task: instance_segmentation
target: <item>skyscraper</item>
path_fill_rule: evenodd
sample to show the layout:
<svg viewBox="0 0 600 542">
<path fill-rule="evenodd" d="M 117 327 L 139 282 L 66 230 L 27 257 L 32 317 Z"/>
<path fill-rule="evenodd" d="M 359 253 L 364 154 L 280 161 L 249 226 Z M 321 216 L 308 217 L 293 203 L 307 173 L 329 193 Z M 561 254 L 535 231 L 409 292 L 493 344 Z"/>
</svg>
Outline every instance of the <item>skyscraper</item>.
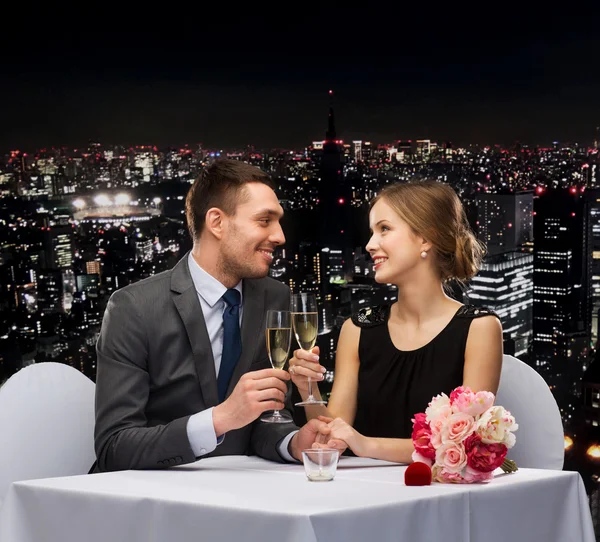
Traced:
<svg viewBox="0 0 600 542">
<path fill-rule="evenodd" d="M 362 140 L 356 140 L 352 142 L 353 144 L 352 158 L 353 158 L 355 162 L 362 162 L 362 144 L 363 144 Z"/>
<path fill-rule="evenodd" d="M 521 357 L 527 354 L 531 342 L 532 332 L 533 278 L 533 257 L 532 253 L 512 251 L 486 257 L 479 272 L 471 281 L 467 299 L 475 305 L 487 307 L 493 310 L 498 314 L 503 326 L 505 353 Z"/>
<path fill-rule="evenodd" d="M 337 139 L 333 101 L 333 91 L 329 90 L 330 102 L 328 117 L 328 126 L 323 146 L 319 171 L 320 228 L 319 235 L 319 244 L 324 247 L 343 249 L 349 243 L 351 238 L 345 226 L 351 224 L 350 213 L 351 193 L 345 185 L 342 167 L 342 156 L 341 141 Z"/>
<path fill-rule="evenodd" d="M 73 251 L 72 244 L 73 230 L 70 225 L 62 225 L 58 226 L 50 226 L 46 228 L 44 239 L 45 259 L 46 268 L 53 269 L 67 269 L 72 266 L 73 258 Z"/>
<path fill-rule="evenodd" d="M 63 311 L 63 294 L 62 273 L 58 270 L 52 270 L 48 269 L 41 272 L 37 278 L 37 287 L 38 305 L 39 311 L 43 314 L 54 314 Z"/>
<path fill-rule="evenodd" d="M 522 191 L 517 193 L 505 194 L 479 194 L 476 199 L 477 209 L 477 226 L 479 237 L 486 244 L 489 254 L 496 254 L 507 251 L 513 251 L 533 240 L 533 191 Z"/>
<path fill-rule="evenodd" d="M 532 336 L 533 270 L 533 255 L 529 252 L 533 237 L 533 191 L 503 194 L 491 193 L 479 194 L 476 199 L 477 229 L 479 238 L 486 244 L 487 252 L 480 271 L 471 281 L 468 297 L 475 305 L 485 306 L 495 311 L 502 321 L 504 334 L 504 348 L 506 353 L 522 357 L 528 352 Z"/>
<path fill-rule="evenodd" d="M 570 189 L 544 190 L 535 201 L 534 237 L 535 241 L 534 256 L 534 284 L 533 329 L 534 350 L 537 366 L 547 379 L 570 389 L 571 384 L 566 381 L 564 367 L 559 367 L 559 352 L 564 349 L 565 341 L 582 347 L 589 342 L 591 329 L 591 240 L 590 201 L 586 194 L 572 186 Z M 579 364 L 580 352 L 571 352 L 570 359 Z M 575 336 L 579 339 L 574 343 L 567 339 Z M 580 340 L 582 335 L 587 336 L 587 341 Z"/>
<path fill-rule="evenodd" d="M 591 285 L 592 307 L 592 339 L 594 343 L 598 340 L 599 335 L 598 330 L 600 307 L 600 189 L 587 190 L 586 196 L 590 203 L 590 213 L 592 244 L 592 252 L 591 267 L 592 272 Z"/>
</svg>

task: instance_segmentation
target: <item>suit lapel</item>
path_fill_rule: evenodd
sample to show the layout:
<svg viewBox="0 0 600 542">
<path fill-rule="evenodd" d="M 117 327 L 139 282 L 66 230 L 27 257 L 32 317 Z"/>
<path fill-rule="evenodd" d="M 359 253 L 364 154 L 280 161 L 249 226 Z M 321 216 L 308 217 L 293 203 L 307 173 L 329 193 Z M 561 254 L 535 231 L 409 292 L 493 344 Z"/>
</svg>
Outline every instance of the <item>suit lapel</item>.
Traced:
<svg viewBox="0 0 600 542">
<path fill-rule="evenodd" d="M 219 403 L 218 396 L 217 380 L 212 349 L 199 299 L 189 272 L 186 255 L 173 270 L 171 285 L 172 291 L 177 292 L 174 296 L 174 302 L 185 327 L 192 349 L 197 374 L 206 408 L 215 406 Z"/>
<path fill-rule="evenodd" d="M 264 340 L 265 334 L 263 318 L 264 314 L 265 298 L 265 292 L 264 288 L 259 281 L 249 279 L 245 279 L 243 283 L 243 311 L 241 331 L 242 345 L 242 352 L 231 379 L 226 396 L 229 396 L 242 375 L 248 371 L 253 360 L 254 354 L 259 341 Z"/>
</svg>

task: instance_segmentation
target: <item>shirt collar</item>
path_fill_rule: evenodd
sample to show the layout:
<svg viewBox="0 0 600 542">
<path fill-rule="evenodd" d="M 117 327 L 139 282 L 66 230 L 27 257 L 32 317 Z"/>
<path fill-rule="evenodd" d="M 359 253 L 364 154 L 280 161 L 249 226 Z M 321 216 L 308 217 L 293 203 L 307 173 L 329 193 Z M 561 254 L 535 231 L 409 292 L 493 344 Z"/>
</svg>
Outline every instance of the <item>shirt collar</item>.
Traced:
<svg viewBox="0 0 600 542">
<path fill-rule="evenodd" d="M 188 258 L 188 265 L 194 286 L 197 292 L 211 308 L 219 301 L 227 290 L 225 286 L 210 274 L 200 267 L 190 252 Z M 241 301 L 243 303 L 242 280 L 233 288 L 239 291 Z"/>
</svg>

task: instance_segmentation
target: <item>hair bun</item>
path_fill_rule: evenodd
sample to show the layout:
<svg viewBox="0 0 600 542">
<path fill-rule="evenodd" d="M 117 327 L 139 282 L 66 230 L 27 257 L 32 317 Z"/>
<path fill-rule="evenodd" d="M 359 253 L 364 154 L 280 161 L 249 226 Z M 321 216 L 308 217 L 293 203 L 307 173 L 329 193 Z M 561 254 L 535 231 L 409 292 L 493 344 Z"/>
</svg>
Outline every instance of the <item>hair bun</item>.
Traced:
<svg viewBox="0 0 600 542">
<path fill-rule="evenodd" d="M 448 277 L 461 281 L 468 281 L 479 271 L 485 250 L 483 246 L 476 238 L 470 229 L 464 228 L 456 234 L 456 245 L 451 273 L 452 276 Z"/>
</svg>

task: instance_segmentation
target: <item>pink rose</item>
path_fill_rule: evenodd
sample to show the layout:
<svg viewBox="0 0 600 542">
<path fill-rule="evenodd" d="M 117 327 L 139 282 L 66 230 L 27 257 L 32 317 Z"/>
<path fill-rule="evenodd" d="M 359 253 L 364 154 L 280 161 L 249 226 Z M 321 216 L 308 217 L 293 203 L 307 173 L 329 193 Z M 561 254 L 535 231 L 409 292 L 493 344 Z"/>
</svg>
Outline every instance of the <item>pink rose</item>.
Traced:
<svg viewBox="0 0 600 542">
<path fill-rule="evenodd" d="M 435 450 L 431 442 L 431 430 L 429 425 L 426 421 L 426 417 L 424 413 L 418 413 L 413 420 L 413 429 L 411 437 L 415 448 L 415 451 L 422 456 L 432 460 L 435 459 Z"/>
<path fill-rule="evenodd" d="M 491 392 L 482 391 L 475 393 L 468 390 L 456 397 L 452 407 L 453 412 L 462 412 L 474 417 L 481 415 L 493 405 L 495 397 Z"/>
<path fill-rule="evenodd" d="M 486 391 L 480 391 L 475 394 L 475 402 L 478 406 L 476 408 L 476 412 L 475 416 L 480 415 L 489 409 L 493 405 L 495 400 L 495 396 L 493 393 Z"/>
<path fill-rule="evenodd" d="M 462 394 L 467 393 L 472 393 L 471 389 L 467 387 L 459 386 L 452 391 L 450 395 L 450 404 L 453 405 L 454 403 Z"/>
<path fill-rule="evenodd" d="M 416 451 L 414 451 L 411 456 L 413 462 L 421 462 L 427 464 L 431 468 L 433 464 L 433 460 L 423 456 Z"/>
<path fill-rule="evenodd" d="M 442 429 L 445 424 L 447 419 L 447 415 L 441 415 L 433 421 L 430 425 L 431 431 L 431 442 L 432 446 L 436 449 L 442 444 Z"/>
<path fill-rule="evenodd" d="M 465 442 L 465 448 L 467 456 L 467 463 L 470 468 L 478 472 L 487 473 L 491 472 L 502 465 L 508 450 L 504 444 L 494 444 L 484 443 L 479 435 L 471 435 Z"/>
<path fill-rule="evenodd" d="M 448 471 L 455 472 L 460 472 L 467 464 L 467 456 L 463 445 L 452 441 L 445 442 L 436 451 L 436 464 Z"/>
<path fill-rule="evenodd" d="M 463 478 L 460 473 L 456 472 L 450 471 L 436 464 L 432 470 L 432 480 L 437 481 L 441 483 L 463 483 Z"/>
<path fill-rule="evenodd" d="M 470 483 L 489 482 L 494 477 L 493 472 L 480 472 L 475 470 L 468 466 L 467 466 L 463 474 L 463 478 L 465 483 Z"/>
<path fill-rule="evenodd" d="M 442 427 L 441 432 L 441 441 L 444 443 L 451 441 L 459 443 L 463 441 L 466 437 L 472 433 L 476 426 L 474 418 L 466 413 L 458 412 L 448 417 Z"/>
<path fill-rule="evenodd" d="M 459 412 L 469 412 L 475 400 L 475 394 L 471 390 L 467 389 L 462 393 L 456 396 L 452 405 L 452 410 L 454 413 Z"/>
</svg>

